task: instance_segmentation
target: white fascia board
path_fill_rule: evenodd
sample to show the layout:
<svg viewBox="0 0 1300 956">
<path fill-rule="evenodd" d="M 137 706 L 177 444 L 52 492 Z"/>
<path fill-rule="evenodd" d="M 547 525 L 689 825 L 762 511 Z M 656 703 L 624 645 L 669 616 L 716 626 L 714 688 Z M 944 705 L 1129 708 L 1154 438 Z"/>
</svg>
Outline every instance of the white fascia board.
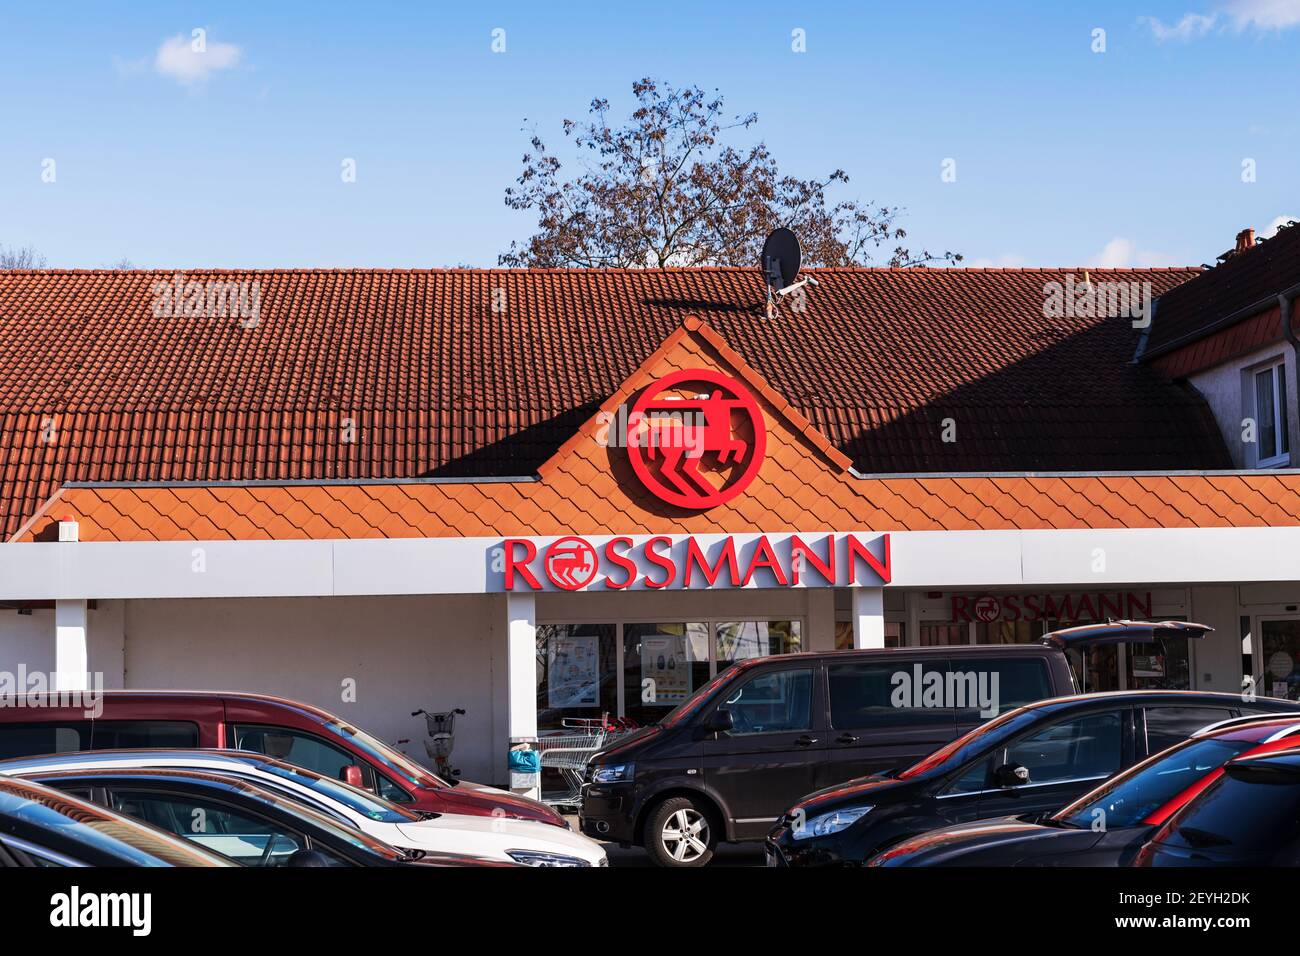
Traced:
<svg viewBox="0 0 1300 956">
<path fill-rule="evenodd" d="M 188 542 L 137 542 L 13 543 L 0 545 L 0 599 L 28 600 L 202 597 L 316 596 L 333 594 L 333 542 L 323 541 L 194 541 Z"/>
<path fill-rule="evenodd" d="M 379 539 L 318 541 L 0 543 L 0 600 L 367 595 L 501 592 L 501 574 L 493 569 L 493 553 L 504 538 Z M 892 587 L 952 588 L 1259 582 L 1300 580 L 1300 527 L 1279 528 L 1137 529 L 917 532 L 891 532 Z M 852 530 L 859 539 L 875 548 L 879 532 Z M 820 550 L 826 531 L 800 534 Z M 696 540 L 705 548 L 725 536 L 698 535 Z M 610 536 L 591 536 L 587 540 L 598 550 Z M 775 546 L 790 536 L 783 531 L 768 535 Z M 734 535 L 738 549 L 758 535 Z M 531 538 L 541 549 L 556 538 Z M 599 578 L 589 590 L 601 590 Z"/>
<path fill-rule="evenodd" d="M 1121 584 L 1125 583 L 1184 584 L 1283 581 L 1300 581 L 1300 527 L 1242 528 L 1096 529 L 1023 533 L 1024 584 Z"/>
</svg>

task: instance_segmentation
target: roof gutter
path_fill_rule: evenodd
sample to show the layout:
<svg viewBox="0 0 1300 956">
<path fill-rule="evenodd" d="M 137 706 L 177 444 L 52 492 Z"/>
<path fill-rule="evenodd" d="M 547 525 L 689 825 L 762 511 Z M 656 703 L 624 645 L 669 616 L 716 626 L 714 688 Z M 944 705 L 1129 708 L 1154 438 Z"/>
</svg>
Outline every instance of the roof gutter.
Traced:
<svg viewBox="0 0 1300 956">
<path fill-rule="evenodd" d="M 1291 345 L 1297 360 L 1297 366 L 1300 367 L 1300 341 L 1292 327 L 1291 319 L 1293 302 L 1300 293 L 1300 284 L 1296 284 L 1278 294 L 1278 300 L 1282 334 Z"/>
<path fill-rule="evenodd" d="M 1139 351 L 1135 358 L 1136 362 L 1146 362 L 1190 344 L 1270 308 L 1277 302 L 1280 296 L 1270 296 L 1235 311 L 1207 325 L 1147 350 L 1145 338 L 1141 341 Z M 1297 287 L 1293 287 L 1280 295 L 1294 294 Z M 1153 306 L 1158 303 L 1158 299 L 1153 302 Z"/>
</svg>

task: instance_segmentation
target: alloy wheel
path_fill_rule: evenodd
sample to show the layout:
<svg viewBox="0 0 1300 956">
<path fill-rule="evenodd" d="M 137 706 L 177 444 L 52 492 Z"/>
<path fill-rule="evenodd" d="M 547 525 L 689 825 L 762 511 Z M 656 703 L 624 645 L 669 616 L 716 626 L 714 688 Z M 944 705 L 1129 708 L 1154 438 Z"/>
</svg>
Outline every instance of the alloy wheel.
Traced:
<svg viewBox="0 0 1300 956">
<path fill-rule="evenodd" d="M 669 856 L 678 863 L 691 863 L 697 860 L 708 851 L 709 841 L 709 826 L 706 817 L 694 808 L 683 808 L 676 811 L 664 822 L 661 833 L 661 841 Z"/>
</svg>

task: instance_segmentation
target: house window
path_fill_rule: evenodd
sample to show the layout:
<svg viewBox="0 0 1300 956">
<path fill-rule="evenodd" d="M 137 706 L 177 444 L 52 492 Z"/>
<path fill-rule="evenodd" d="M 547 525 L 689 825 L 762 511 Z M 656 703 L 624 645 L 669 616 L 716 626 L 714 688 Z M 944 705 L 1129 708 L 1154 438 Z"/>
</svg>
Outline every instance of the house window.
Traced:
<svg viewBox="0 0 1300 956">
<path fill-rule="evenodd" d="M 1257 467 L 1271 467 L 1289 464 L 1286 374 L 1284 361 L 1280 362 L 1254 372 L 1255 416 L 1257 427 Z"/>
</svg>

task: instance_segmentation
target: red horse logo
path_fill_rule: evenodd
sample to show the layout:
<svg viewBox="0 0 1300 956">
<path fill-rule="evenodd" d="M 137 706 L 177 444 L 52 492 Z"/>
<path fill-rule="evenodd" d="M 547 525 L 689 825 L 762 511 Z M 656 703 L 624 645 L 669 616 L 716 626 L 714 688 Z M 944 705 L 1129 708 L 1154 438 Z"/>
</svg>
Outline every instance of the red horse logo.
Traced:
<svg viewBox="0 0 1300 956">
<path fill-rule="evenodd" d="M 694 369 L 671 374 L 646 389 L 634 405 L 630 420 L 636 433 L 628 438 L 630 464 L 646 488 L 661 500 L 684 508 L 705 509 L 730 500 L 742 492 L 757 474 L 764 456 L 766 436 L 764 419 L 754 398 L 737 381 L 712 370 Z M 706 385 L 708 392 L 688 398 L 668 396 L 670 390 L 698 384 Z M 707 462 L 723 473 L 721 484 L 713 482 L 701 469 Z M 750 440 L 736 436 L 737 417 L 752 435 Z"/>
<path fill-rule="evenodd" d="M 574 535 L 556 540 L 547 548 L 544 561 L 544 570 L 550 581 L 558 587 L 565 590 L 578 590 L 590 582 L 597 573 L 598 559 L 594 548 L 586 541 Z"/>
</svg>

